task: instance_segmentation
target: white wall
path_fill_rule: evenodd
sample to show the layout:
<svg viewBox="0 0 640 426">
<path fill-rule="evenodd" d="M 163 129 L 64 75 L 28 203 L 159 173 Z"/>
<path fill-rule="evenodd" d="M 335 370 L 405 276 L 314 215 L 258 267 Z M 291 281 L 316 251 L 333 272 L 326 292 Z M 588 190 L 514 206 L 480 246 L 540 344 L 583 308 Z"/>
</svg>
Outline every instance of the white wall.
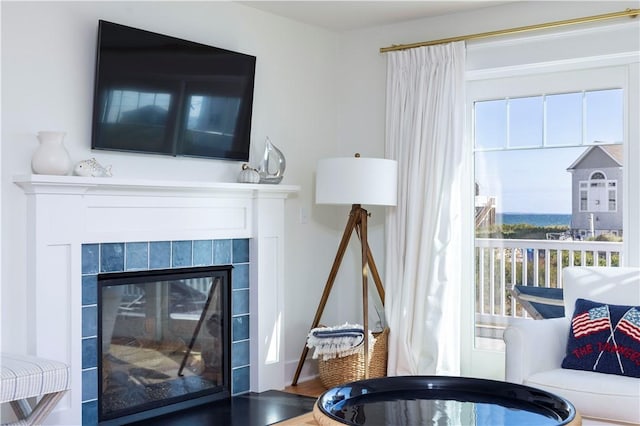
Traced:
<svg viewBox="0 0 640 426">
<path fill-rule="evenodd" d="M 339 97 L 335 106 L 337 113 L 337 135 L 336 156 L 350 156 L 357 151 L 365 156 L 384 157 L 386 81 L 386 55 L 379 52 L 380 48 L 396 44 L 402 44 L 535 24 L 617 11 L 640 7 L 640 2 L 583 2 L 536 1 L 530 2 L 518 2 L 466 12 L 341 33 L 337 65 L 340 78 Z M 563 59 L 583 54 L 587 56 L 626 51 L 638 44 L 638 40 L 625 40 L 626 32 L 612 44 L 609 38 L 602 38 L 598 34 L 584 47 L 578 39 L 552 49 L 548 45 L 518 48 L 518 43 L 511 43 L 506 50 L 497 55 L 494 50 L 481 50 L 479 42 L 470 43 L 467 57 L 469 70 L 476 72 L 501 67 Z M 342 264 L 346 266 L 339 274 L 326 310 L 336 323 L 345 321 L 355 311 L 356 319 L 361 318 L 361 302 L 358 284 L 359 280 L 357 244 L 352 245 Z M 384 208 L 373 208 L 369 224 L 370 245 L 384 282 Z M 326 238 L 321 246 L 331 248 L 332 241 L 336 246 L 345 218 L 326 213 L 335 207 L 315 206 L 313 219 L 326 226 Z M 304 341 L 303 331 L 306 318 L 312 317 L 315 305 L 312 298 L 310 305 L 304 304 L 289 307 L 291 316 L 303 320 L 289 335 L 295 342 L 299 342 L 298 357 Z M 318 263 L 327 265 L 324 271 L 325 277 L 336 248 L 326 253 L 318 252 Z M 589 24 L 576 27 L 567 27 L 566 32 L 595 26 Z M 290 357 L 295 356 L 295 349 L 288 345 L 287 352 Z M 531 37 L 546 34 L 538 32 L 527 35 Z M 370 323 L 377 321 L 372 312 Z M 298 300 L 305 300 L 302 291 Z M 610 22 L 626 23 L 624 19 Z"/>
<path fill-rule="evenodd" d="M 611 12 L 640 7 L 640 1 L 619 2 L 561 1 L 532 1 L 528 2 L 517 2 L 466 12 L 378 27 L 342 34 L 339 56 L 340 71 L 343 75 L 338 130 L 339 145 L 347 154 L 349 149 L 374 150 L 376 154 L 383 154 L 384 138 L 386 67 L 385 54 L 379 53 L 380 48 L 400 44 L 404 44 L 560 20 Z M 489 55 L 483 52 L 477 53 L 474 47 L 483 42 L 473 40 L 468 46 L 467 64 L 469 69 L 479 70 L 521 63 L 536 63 L 543 57 L 549 61 L 549 50 L 512 47 L 509 51 L 501 52 L 503 56 Z M 634 40 L 621 40 L 620 45 L 613 45 L 602 42 L 600 46 L 581 46 L 576 43 L 557 50 L 556 58 L 576 56 L 577 47 L 590 56 L 600 52 L 616 52 L 632 44 Z M 568 27 L 568 29 L 587 28 L 595 24 Z M 529 33 L 528 37 L 538 36 L 544 32 Z M 613 22 L 624 22 L 632 18 L 624 18 Z M 492 38 L 491 41 L 515 37 Z"/>
<path fill-rule="evenodd" d="M 57 129 L 67 131 L 65 144 L 74 162 L 94 156 L 104 165 L 112 164 L 115 177 L 215 181 L 235 181 L 242 163 L 90 151 L 90 134 L 97 21 L 103 19 L 257 56 L 252 151 L 257 163 L 267 135 L 283 151 L 287 159 L 287 168 L 283 183 L 302 185 L 301 193 L 287 201 L 287 265 L 286 280 L 291 290 L 290 300 L 316 305 L 328 266 L 316 261 L 319 252 L 334 252 L 334 241 L 325 234 L 325 225 L 317 223 L 312 196 L 313 175 L 317 159 L 333 155 L 336 144 L 336 35 L 324 30 L 297 23 L 230 2 L 2 2 L 2 131 L 1 135 L 2 185 L 2 350 L 27 353 L 27 303 L 25 289 L 25 195 L 12 181 L 13 175 L 30 173 L 30 158 L 38 143 L 34 135 L 40 130 Z M 302 319 L 296 309 L 285 313 L 287 331 L 297 327 L 309 328 L 308 306 Z M 299 224 L 298 211 L 303 206 L 311 217 L 308 224 Z M 299 355 L 298 340 L 293 340 L 295 348 L 287 355 L 294 360 Z"/>
<path fill-rule="evenodd" d="M 609 12 L 637 6 L 637 2 L 520 2 L 475 11 L 343 33 L 335 33 L 297 23 L 231 2 L 74 2 L 2 3 L 2 129 L 1 134 L 2 212 L 2 349 L 26 352 L 26 300 L 23 284 L 25 277 L 25 202 L 23 193 L 10 180 L 14 174 L 28 173 L 31 154 L 37 145 L 35 132 L 46 129 L 67 130 L 66 143 L 74 162 L 95 155 L 102 164 L 112 164 L 116 176 L 137 178 L 235 181 L 240 163 L 95 152 L 89 149 L 96 27 L 100 18 L 258 56 L 252 139 L 254 155 L 260 154 L 266 135 L 285 152 L 288 168 L 283 182 L 302 186 L 300 194 L 287 202 L 287 214 L 285 345 L 291 373 L 296 364 L 347 218 L 348 207 L 315 206 L 313 186 L 316 161 L 320 158 L 345 155 L 384 156 L 386 60 L 379 47 Z M 328 324 L 360 319 L 360 309 L 357 244 L 351 244 L 322 320 Z M 370 244 L 379 268 L 384 275 L 383 209 L 373 209 L 369 232 Z M 301 207 L 309 213 L 309 222 L 301 225 L 299 215 Z"/>
<path fill-rule="evenodd" d="M 419 20 L 343 34 L 339 62 L 344 76 L 338 124 L 338 140 L 343 150 L 372 150 L 379 154 L 383 153 L 385 129 L 385 100 L 386 66 L 385 54 L 378 53 L 380 48 L 398 44 L 404 44 L 606 13 L 640 7 L 640 2 L 573 2 L 540 1 L 536 2 L 517 2 L 470 12 Z M 531 65 L 554 61 L 557 68 L 575 66 L 574 58 L 609 55 L 632 51 L 636 60 L 640 42 L 637 19 L 624 18 L 604 23 L 582 25 L 521 35 L 467 43 L 467 78 L 503 77 L 509 73 L 531 73 Z M 636 65 L 627 65 L 629 70 L 630 116 L 628 158 L 628 182 L 640 182 L 640 174 L 632 171 L 640 168 L 640 145 L 637 122 L 632 120 L 638 111 L 638 69 Z M 467 327 L 462 336 L 463 374 L 500 375 L 504 364 L 495 358 L 470 360 L 473 344 L 473 327 Z M 628 265 L 640 262 L 639 250 L 640 226 L 637 219 L 640 212 L 640 189 L 636 189 L 625 199 L 630 202 L 625 229 L 629 231 L 625 237 Z M 467 253 L 461 253 L 461 266 L 465 272 L 462 287 L 463 299 L 459 310 L 464 313 L 463 324 L 472 324 L 473 306 L 473 286 L 466 284 L 473 282 L 473 263 L 464 259 L 473 259 L 471 248 L 473 223 L 469 215 L 466 233 Z M 559 32 L 566 33 L 561 39 L 544 37 Z M 372 245 L 373 252 L 377 257 L 384 247 Z M 604 26 L 609 28 L 604 32 L 600 29 Z M 631 24 L 636 29 L 629 31 Z M 425 206 L 426 215 L 430 206 Z"/>
</svg>

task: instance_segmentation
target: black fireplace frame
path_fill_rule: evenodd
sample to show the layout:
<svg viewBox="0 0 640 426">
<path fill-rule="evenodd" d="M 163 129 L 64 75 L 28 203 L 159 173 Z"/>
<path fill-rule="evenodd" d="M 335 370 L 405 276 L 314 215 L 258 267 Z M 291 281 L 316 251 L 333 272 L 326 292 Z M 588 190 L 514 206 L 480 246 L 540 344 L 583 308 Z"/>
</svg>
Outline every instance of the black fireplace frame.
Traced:
<svg viewBox="0 0 640 426">
<path fill-rule="evenodd" d="M 98 385 L 100 390 L 103 379 L 102 358 L 102 316 L 103 304 L 102 286 L 125 285 L 152 281 L 156 279 L 169 280 L 211 277 L 221 277 L 223 283 L 221 287 L 223 318 L 222 329 L 224 345 L 222 365 L 223 381 L 221 386 L 159 401 L 152 401 L 135 408 L 123 409 L 109 415 L 104 415 L 101 401 L 102 391 L 98 390 L 98 421 L 101 426 L 123 425 L 142 420 L 148 419 L 215 401 L 231 399 L 232 307 L 232 265 L 215 265 L 217 266 L 194 267 L 107 273 L 100 273 L 97 278 L 98 288 L 98 346 L 97 350 L 98 358 Z"/>
</svg>

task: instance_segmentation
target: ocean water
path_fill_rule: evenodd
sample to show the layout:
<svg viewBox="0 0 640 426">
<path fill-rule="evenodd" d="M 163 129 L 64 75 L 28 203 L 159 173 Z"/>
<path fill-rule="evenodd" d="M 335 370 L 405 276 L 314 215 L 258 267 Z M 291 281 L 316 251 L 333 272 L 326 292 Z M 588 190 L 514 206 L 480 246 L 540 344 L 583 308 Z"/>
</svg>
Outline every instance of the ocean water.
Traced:
<svg viewBox="0 0 640 426">
<path fill-rule="evenodd" d="M 496 213 L 496 222 L 504 224 L 529 224 L 535 226 L 545 226 L 562 225 L 569 226 L 571 221 L 571 214 L 538 214 L 516 213 Z"/>
</svg>

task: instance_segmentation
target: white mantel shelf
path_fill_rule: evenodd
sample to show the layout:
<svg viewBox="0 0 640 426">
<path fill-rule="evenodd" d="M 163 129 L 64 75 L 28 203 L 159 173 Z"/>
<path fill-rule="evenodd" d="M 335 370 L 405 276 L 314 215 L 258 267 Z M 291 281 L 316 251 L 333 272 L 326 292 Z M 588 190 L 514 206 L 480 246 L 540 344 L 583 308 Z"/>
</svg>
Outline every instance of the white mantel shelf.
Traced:
<svg viewBox="0 0 640 426">
<path fill-rule="evenodd" d="M 70 191 L 76 192 L 89 191 L 137 191 L 141 190 L 153 192 L 168 191 L 202 192 L 217 193 L 243 193 L 247 196 L 260 194 L 264 196 L 273 195 L 287 196 L 299 192 L 300 186 L 296 185 L 250 184 L 243 183 L 169 180 L 133 179 L 124 178 L 102 177 L 60 176 L 52 175 L 24 174 L 13 176 L 13 182 L 22 188 L 27 193 L 45 192 L 50 193 L 64 193 Z"/>
<path fill-rule="evenodd" d="M 285 200 L 300 190 L 299 185 L 243 184 L 243 183 L 60 176 L 28 174 L 13 176 L 13 182 L 25 192 L 27 212 L 27 335 L 28 349 L 31 354 L 64 362 L 70 365 L 72 376 L 71 391 L 59 404 L 48 420 L 53 424 L 80 424 L 82 416 L 82 279 L 81 275 L 82 245 L 92 243 L 227 239 L 242 238 L 250 239 L 250 391 L 260 392 L 270 389 L 283 389 L 285 384 L 284 355 L 284 262 Z"/>
</svg>

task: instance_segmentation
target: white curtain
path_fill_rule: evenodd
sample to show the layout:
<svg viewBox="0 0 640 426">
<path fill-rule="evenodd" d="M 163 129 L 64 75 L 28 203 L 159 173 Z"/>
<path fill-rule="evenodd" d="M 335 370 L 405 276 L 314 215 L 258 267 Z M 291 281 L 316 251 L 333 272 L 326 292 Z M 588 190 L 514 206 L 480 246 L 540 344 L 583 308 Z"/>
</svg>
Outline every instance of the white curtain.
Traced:
<svg viewBox="0 0 640 426">
<path fill-rule="evenodd" d="M 387 77 L 386 157 L 398 160 L 398 205 L 386 215 L 386 295 L 385 312 L 390 326 L 388 375 L 458 375 L 460 370 L 460 260 L 461 250 L 459 178 L 464 126 L 464 84 L 465 50 L 464 43 L 460 42 L 388 53 Z"/>
</svg>

